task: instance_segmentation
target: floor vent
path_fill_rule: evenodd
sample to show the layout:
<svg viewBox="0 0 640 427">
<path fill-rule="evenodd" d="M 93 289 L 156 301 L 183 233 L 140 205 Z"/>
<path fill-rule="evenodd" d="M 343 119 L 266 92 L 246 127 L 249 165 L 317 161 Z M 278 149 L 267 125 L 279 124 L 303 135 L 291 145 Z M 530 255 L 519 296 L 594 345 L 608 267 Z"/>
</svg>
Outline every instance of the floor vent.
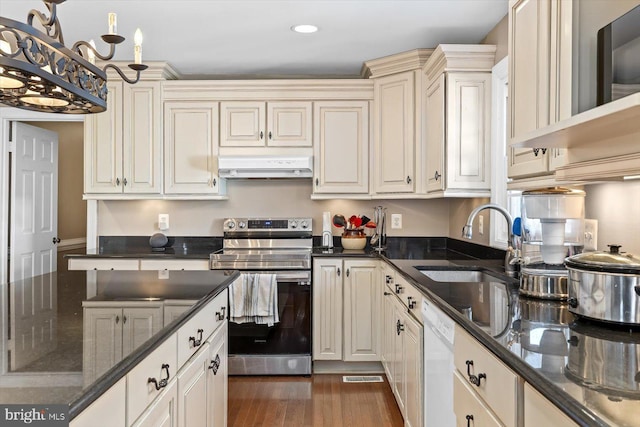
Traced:
<svg viewBox="0 0 640 427">
<path fill-rule="evenodd" d="M 383 380 L 381 376 L 343 376 L 343 382 L 348 383 L 364 383 L 383 382 Z"/>
</svg>

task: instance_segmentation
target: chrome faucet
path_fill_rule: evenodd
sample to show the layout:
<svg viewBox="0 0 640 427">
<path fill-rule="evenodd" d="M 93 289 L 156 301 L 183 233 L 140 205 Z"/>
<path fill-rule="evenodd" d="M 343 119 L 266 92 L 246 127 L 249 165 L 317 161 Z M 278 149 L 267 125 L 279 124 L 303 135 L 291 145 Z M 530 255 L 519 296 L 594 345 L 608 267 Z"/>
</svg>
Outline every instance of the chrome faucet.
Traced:
<svg viewBox="0 0 640 427">
<path fill-rule="evenodd" d="M 470 213 L 465 226 L 463 227 L 462 234 L 464 238 L 472 239 L 473 229 L 472 223 L 479 212 L 486 209 L 493 209 L 501 213 L 506 219 L 508 227 L 508 236 L 509 246 L 506 251 L 504 267 L 506 274 L 511 277 L 516 277 L 518 272 L 518 267 L 520 258 L 515 235 L 513 233 L 513 220 L 509 212 L 499 205 L 490 203 L 478 206 Z"/>
</svg>

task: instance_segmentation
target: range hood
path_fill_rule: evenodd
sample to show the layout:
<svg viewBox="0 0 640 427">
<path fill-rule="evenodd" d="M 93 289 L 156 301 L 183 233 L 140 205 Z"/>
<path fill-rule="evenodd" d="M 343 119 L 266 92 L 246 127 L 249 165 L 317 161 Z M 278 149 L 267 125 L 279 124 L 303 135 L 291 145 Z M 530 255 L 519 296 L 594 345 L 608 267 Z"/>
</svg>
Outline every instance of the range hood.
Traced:
<svg viewBox="0 0 640 427">
<path fill-rule="evenodd" d="M 218 160 L 218 173 L 221 178 L 311 178 L 313 174 L 312 168 L 313 162 L 312 156 L 221 156 Z"/>
</svg>

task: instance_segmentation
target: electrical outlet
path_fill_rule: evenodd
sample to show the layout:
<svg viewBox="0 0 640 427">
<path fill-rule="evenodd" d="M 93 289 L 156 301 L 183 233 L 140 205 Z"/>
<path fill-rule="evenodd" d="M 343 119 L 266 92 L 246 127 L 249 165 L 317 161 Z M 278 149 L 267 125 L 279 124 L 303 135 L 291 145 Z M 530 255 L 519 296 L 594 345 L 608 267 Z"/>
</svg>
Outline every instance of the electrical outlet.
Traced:
<svg viewBox="0 0 640 427">
<path fill-rule="evenodd" d="M 597 251 L 597 239 L 598 225 L 598 221 L 594 219 L 585 219 L 584 249 L 586 251 Z"/>
<path fill-rule="evenodd" d="M 402 227 L 402 214 L 392 214 L 391 217 L 391 228 L 394 229 L 401 229 Z"/>
<path fill-rule="evenodd" d="M 483 215 L 479 215 L 478 218 L 478 229 L 479 235 L 484 235 L 484 217 Z"/>
<path fill-rule="evenodd" d="M 158 214 L 158 228 L 162 231 L 169 229 L 169 214 Z"/>
</svg>

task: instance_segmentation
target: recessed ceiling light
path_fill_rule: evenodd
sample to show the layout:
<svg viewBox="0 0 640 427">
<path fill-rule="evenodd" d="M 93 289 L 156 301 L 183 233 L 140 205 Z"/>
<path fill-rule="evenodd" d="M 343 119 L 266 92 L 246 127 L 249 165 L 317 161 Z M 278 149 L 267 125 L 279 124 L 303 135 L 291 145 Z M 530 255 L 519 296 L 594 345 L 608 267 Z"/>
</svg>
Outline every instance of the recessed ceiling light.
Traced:
<svg viewBox="0 0 640 427">
<path fill-rule="evenodd" d="M 313 33 L 318 31 L 318 27 L 314 25 L 306 24 L 302 24 L 300 25 L 296 25 L 292 27 L 291 28 L 292 31 L 300 33 Z"/>
</svg>

